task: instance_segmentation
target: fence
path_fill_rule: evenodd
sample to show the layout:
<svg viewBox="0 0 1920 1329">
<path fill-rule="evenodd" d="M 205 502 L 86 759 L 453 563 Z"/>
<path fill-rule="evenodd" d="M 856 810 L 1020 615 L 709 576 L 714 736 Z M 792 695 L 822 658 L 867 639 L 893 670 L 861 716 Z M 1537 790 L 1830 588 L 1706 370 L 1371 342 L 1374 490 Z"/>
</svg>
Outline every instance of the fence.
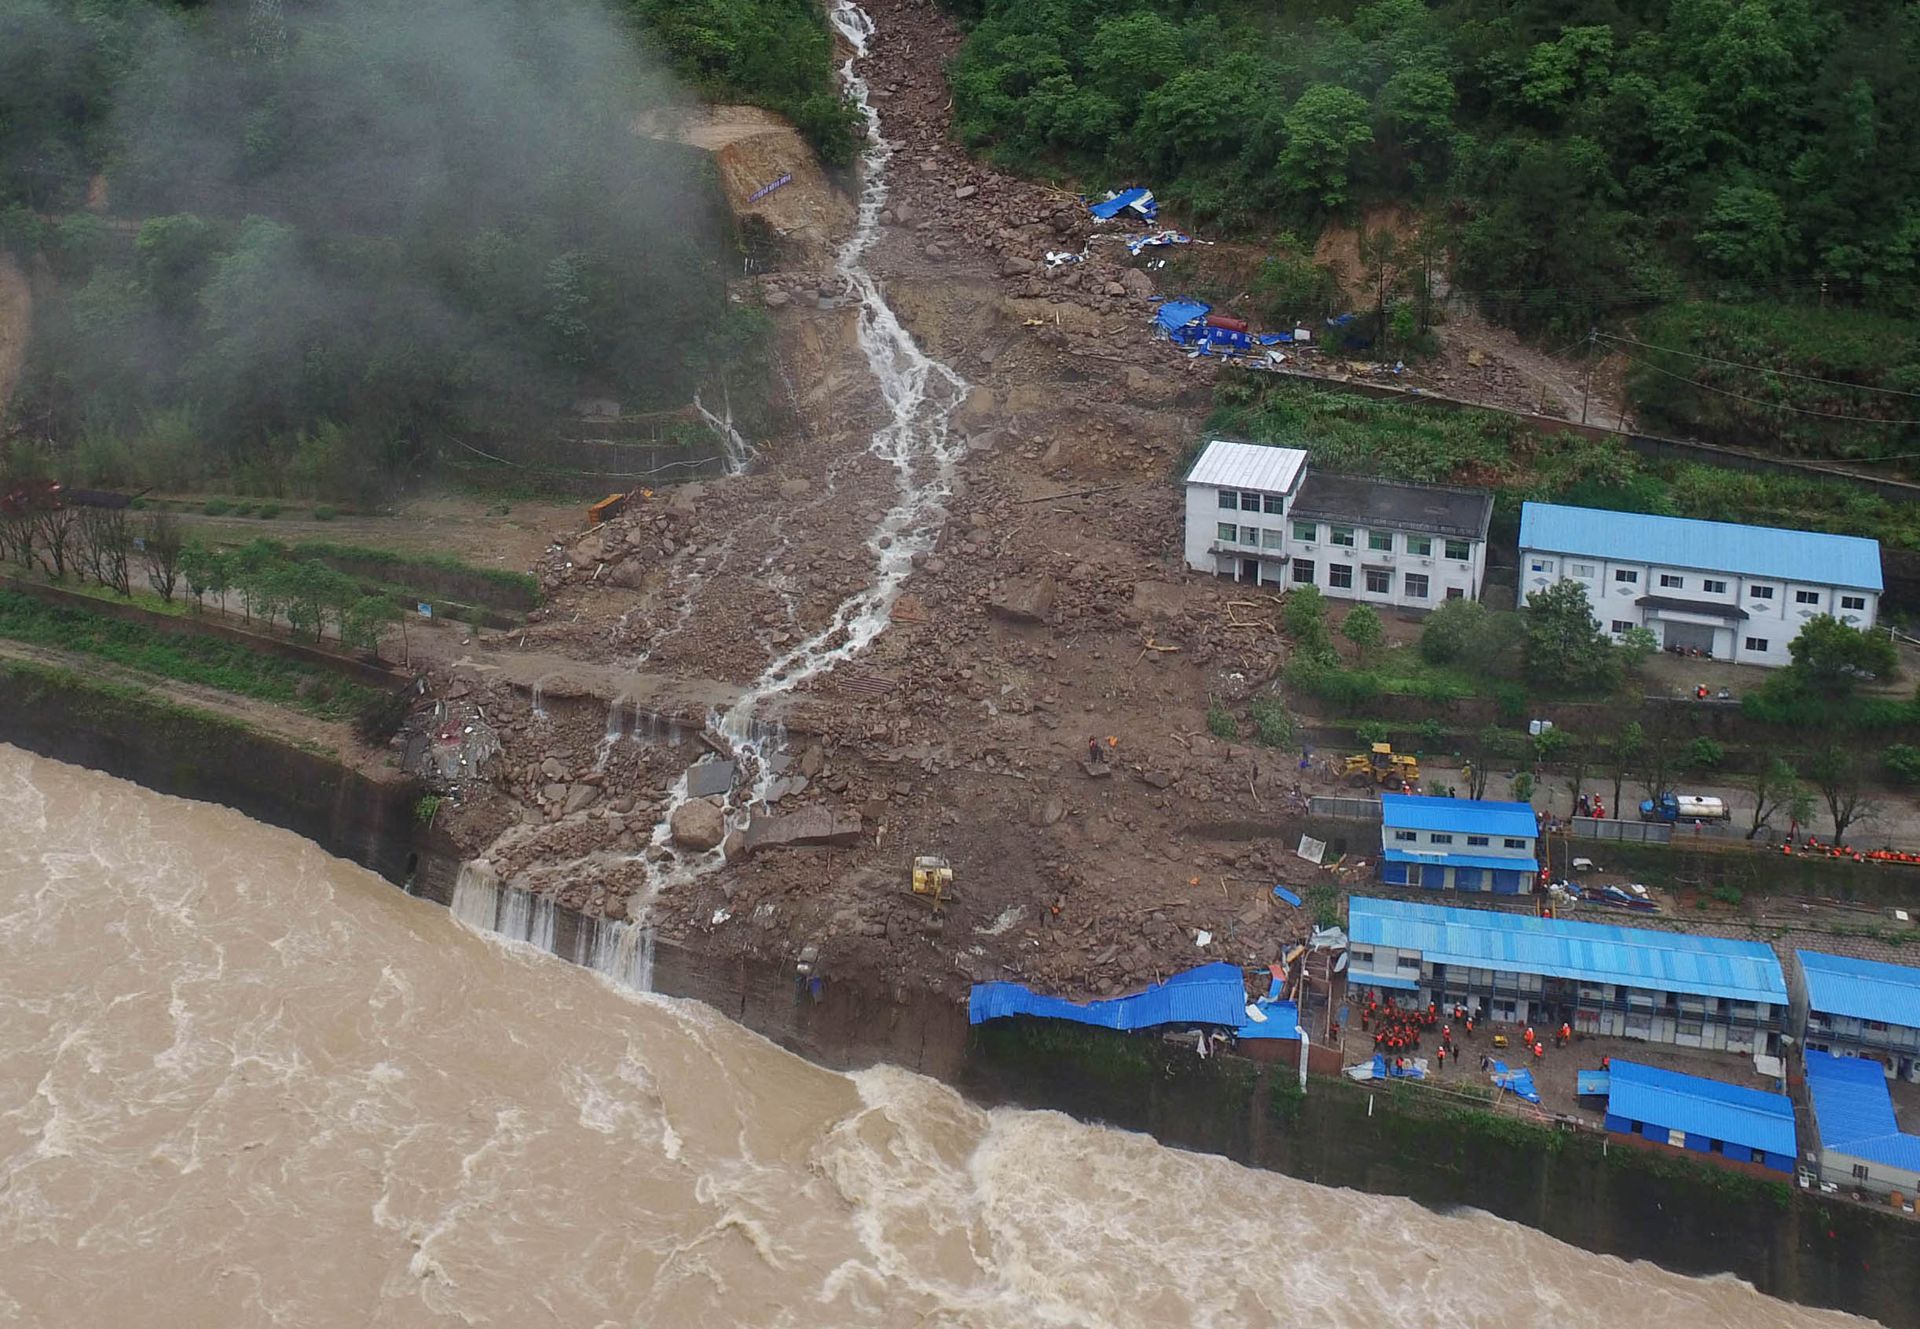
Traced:
<svg viewBox="0 0 1920 1329">
<path fill-rule="evenodd" d="M 1316 796 L 1309 799 L 1309 812 L 1311 816 L 1378 822 L 1383 818 L 1379 800 L 1333 796 Z"/>
<path fill-rule="evenodd" d="M 1668 824 L 1574 816 L 1571 820 L 1573 834 L 1578 837 L 1605 841 L 1668 844 L 1671 838 L 1672 827 Z"/>
</svg>

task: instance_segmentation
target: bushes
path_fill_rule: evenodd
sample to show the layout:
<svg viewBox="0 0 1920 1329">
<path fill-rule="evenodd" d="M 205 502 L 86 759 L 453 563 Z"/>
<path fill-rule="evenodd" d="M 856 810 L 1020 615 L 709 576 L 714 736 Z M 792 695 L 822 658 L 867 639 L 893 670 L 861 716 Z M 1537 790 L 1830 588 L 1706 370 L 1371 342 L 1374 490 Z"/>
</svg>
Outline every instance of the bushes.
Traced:
<svg viewBox="0 0 1920 1329">
<path fill-rule="evenodd" d="M 1238 736 L 1238 725 L 1231 711 L 1217 701 L 1209 702 L 1206 712 L 1206 724 L 1209 732 L 1218 739 L 1230 741 Z"/>
</svg>

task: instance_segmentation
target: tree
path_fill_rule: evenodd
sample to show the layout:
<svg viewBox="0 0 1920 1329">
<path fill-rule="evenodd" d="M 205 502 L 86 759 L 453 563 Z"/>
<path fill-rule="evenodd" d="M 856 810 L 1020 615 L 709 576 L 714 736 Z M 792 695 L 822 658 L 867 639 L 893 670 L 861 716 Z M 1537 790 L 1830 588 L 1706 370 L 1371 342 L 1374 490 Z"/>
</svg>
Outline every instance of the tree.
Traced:
<svg viewBox="0 0 1920 1329">
<path fill-rule="evenodd" d="M 1585 587 L 1579 582 L 1563 579 L 1551 587 L 1529 594 L 1522 615 L 1525 633 L 1524 657 L 1527 676 L 1535 682 L 1577 690 L 1608 690 L 1620 681 L 1614 649 L 1592 612 Z"/>
<path fill-rule="evenodd" d="M 1814 754 L 1806 765 L 1806 773 L 1826 805 L 1831 817 L 1835 843 L 1842 843 L 1849 827 L 1876 814 L 1877 806 L 1867 795 L 1865 784 L 1865 763 L 1856 747 L 1830 742 Z"/>
<path fill-rule="evenodd" d="M 1684 752 L 1672 730 L 1666 723 L 1656 723 L 1648 730 L 1643 730 L 1644 738 L 1638 753 L 1637 773 L 1649 799 L 1658 799 L 1662 793 L 1670 792 L 1673 776 Z"/>
<path fill-rule="evenodd" d="M 380 596 L 362 596 L 348 609 L 342 621 L 341 630 L 342 640 L 350 646 L 365 650 L 378 659 L 381 639 L 385 632 L 402 619 L 401 610 L 387 598 Z"/>
<path fill-rule="evenodd" d="M 74 509 L 56 505 L 48 505 L 38 509 L 33 515 L 33 526 L 35 541 L 48 570 L 56 581 L 64 580 L 77 536 L 77 522 Z"/>
<path fill-rule="evenodd" d="M 1793 674 L 1808 685 L 1832 697 L 1846 697 L 1862 678 L 1886 678 L 1897 671 L 1897 657 L 1890 638 L 1850 627 L 1827 614 L 1811 618 L 1789 645 Z"/>
<path fill-rule="evenodd" d="M 1404 281 L 1398 237 L 1392 230 L 1382 227 L 1362 230 L 1357 239 L 1357 251 L 1373 312 L 1375 336 L 1384 341 L 1388 333 L 1388 307 L 1391 297 L 1399 291 Z"/>
<path fill-rule="evenodd" d="M 1704 225 L 1694 236 L 1695 245 L 1718 273 L 1745 281 L 1769 280 L 1785 267 L 1794 232 L 1781 199 L 1770 190 L 1748 186 L 1727 186 L 1718 192 Z"/>
<path fill-rule="evenodd" d="M 185 539 L 182 544 L 178 559 L 179 577 L 184 580 L 188 593 L 194 597 L 197 608 L 204 608 L 204 597 L 210 592 L 213 575 L 214 555 L 205 544 L 196 539 Z"/>
<path fill-rule="evenodd" d="M 131 596 L 129 561 L 132 550 L 132 532 L 124 509 L 88 507 L 81 510 L 80 526 L 81 538 L 80 548 L 88 572 L 101 584 L 124 596 Z"/>
<path fill-rule="evenodd" d="M 145 521 L 142 537 L 142 552 L 149 584 L 169 603 L 181 574 L 181 561 L 185 546 L 185 538 L 180 522 L 171 512 L 156 512 Z"/>
<path fill-rule="evenodd" d="M 1909 785 L 1920 784 L 1920 748 L 1908 744 L 1896 743 L 1884 748 L 1882 755 L 1882 764 L 1887 774 L 1898 783 Z"/>
<path fill-rule="evenodd" d="M 1524 735 L 1495 726 L 1486 726 L 1473 735 L 1467 744 L 1465 753 L 1468 770 L 1468 797 L 1476 799 L 1484 798 L 1494 766 L 1512 759 L 1522 749 Z"/>
<path fill-rule="evenodd" d="M 1331 211 L 1347 201 L 1353 153 L 1373 140 L 1368 101 L 1357 92 L 1331 83 L 1308 86 L 1285 117 L 1286 143 L 1275 170 L 1287 191 L 1306 198 Z"/>
<path fill-rule="evenodd" d="M 1618 647 L 1622 663 L 1629 671 L 1636 670 L 1659 650 L 1659 640 L 1651 630 L 1643 626 L 1632 626 L 1622 633 Z"/>
<path fill-rule="evenodd" d="M 1378 648 L 1384 644 L 1386 638 L 1384 625 L 1377 610 L 1371 605 L 1362 603 L 1351 608 L 1343 620 L 1341 628 L 1342 635 L 1356 646 L 1362 664 L 1368 662 Z"/>
<path fill-rule="evenodd" d="M 1629 772 L 1637 768 L 1647 744 L 1645 732 L 1638 721 L 1631 721 L 1624 727 L 1609 749 L 1606 769 L 1612 778 L 1613 796 L 1611 806 L 1616 817 L 1620 815 L 1620 805 L 1624 783 Z"/>
<path fill-rule="evenodd" d="M 1744 781 L 1744 788 L 1754 796 L 1754 806 L 1746 839 L 1757 839 L 1762 829 L 1768 827 L 1777 813 L 1784 811 L 1796 822 L 1805 820 L 1811 814 L 1811 799 L 1793 766 L 1781 758 L 1773 757 Z"/>
</svg>

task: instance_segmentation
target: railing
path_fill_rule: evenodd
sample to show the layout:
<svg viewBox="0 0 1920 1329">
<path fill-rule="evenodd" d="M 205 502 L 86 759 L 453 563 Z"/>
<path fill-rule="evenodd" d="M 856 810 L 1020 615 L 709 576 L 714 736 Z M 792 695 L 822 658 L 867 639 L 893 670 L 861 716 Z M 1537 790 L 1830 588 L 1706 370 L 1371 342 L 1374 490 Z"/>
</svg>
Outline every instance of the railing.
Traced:
<svg viewBox="0 0 1920 1329">
<path fill-rule="evenodd" d="M 1336 796 L 1314 796 L 1309 799 L 1309 812 L 1311 816 L 1379 822 L 1382 818 L 1382 804 L 1376 799 L 1357 798 Z"/>
<path fill-rule="evenodd" d="M 1576 837 L 1603 841 L 1666 844 L 1670 842 L 1673 827 L 1669 824 L 1576 816 L 1571 819 L 1572 832 Z"/>
</svg>

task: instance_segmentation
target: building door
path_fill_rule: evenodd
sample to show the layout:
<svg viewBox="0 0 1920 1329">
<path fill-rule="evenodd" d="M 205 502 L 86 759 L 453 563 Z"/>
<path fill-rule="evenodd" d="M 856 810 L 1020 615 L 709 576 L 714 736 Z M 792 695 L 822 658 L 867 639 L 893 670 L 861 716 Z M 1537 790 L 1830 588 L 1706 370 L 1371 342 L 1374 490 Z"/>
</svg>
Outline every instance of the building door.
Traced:
<svg viewBox="0 0 1920 1329">
<path fill-rule="evenodd" d="M 1663 621 L 1663 645 L 1669 649 L 1696 650 L 1706 653 L 1712 653 L 1715 643 L 1715 629 L 1708 626 L 1667 621 Z"/>
<path fill-rule="evenodd" d="M 1259 578 L 1259 561 L 1255 558 L 1241 558 L 1241 571 L 1239 581 L 1247 583 L 1257 583 Z"/>
</svg>

